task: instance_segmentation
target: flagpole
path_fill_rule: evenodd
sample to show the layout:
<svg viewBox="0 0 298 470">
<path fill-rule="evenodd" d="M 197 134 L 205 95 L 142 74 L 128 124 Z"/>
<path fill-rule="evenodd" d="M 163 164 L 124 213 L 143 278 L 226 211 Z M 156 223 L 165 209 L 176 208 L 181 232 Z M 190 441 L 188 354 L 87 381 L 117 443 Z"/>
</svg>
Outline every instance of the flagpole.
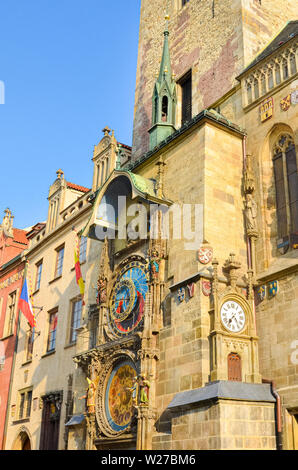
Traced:
<svg viewBox="0 0 298 470">
<path fill-rule="evenodd" d="M 20 309 L 18 307 L 18 319 L 17 324 L 15 344 L 14 349 L 12 366 L 11 370 L 9 388 L 7 404 L 5 422 L 4 426 L 4 430 L 2 444 L 2 450 L 5 450 L 6 438 L 7 433 L 8 419 L 10 410 L 10 406 L 12 390 L 13 381 L 14 373 L 18 343 L 18 339 L 20 327 L 20 323 L 21 313 Z M 27 266 L 28 260 L 26 260 L 26 253 L 24 253 L 24 259 L 21 260 L 25 262 L 25 268 L 24 268 L 22 288 L 23 288 L 23 285 L 26 278 L 27 270 Z M 21 289 L 19 297 L 20 297 L 22 290 L 23 289 Z"/>
</svg>

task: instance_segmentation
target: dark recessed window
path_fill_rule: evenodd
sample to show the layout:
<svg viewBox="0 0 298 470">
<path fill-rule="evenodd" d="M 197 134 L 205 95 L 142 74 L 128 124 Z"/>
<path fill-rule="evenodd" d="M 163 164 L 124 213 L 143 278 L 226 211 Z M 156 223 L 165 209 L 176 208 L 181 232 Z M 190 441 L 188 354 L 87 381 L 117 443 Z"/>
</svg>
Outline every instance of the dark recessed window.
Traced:
<svg viewBox="0 0 298 470">
<path fill-rule="evenodd" d="M 292 137 L 288 135 L 282 135 L 276 145 L 273 161 L 274 176 L 275 182 L 276 206 L 277 220 L 278 238 L 283 239 L 290 236 L 295 244 L 298 237 L 298 181 L 297 164 L 295 146 Z"/>
<path fill-rule="evenodd" d="M 179 82 L 179 84 L 181 88 L 182 112 L 181 123 L 182 125 L 191 120 L 192 116 L 192 78 L 191 71 L 189 71 Z"/>
</svg>

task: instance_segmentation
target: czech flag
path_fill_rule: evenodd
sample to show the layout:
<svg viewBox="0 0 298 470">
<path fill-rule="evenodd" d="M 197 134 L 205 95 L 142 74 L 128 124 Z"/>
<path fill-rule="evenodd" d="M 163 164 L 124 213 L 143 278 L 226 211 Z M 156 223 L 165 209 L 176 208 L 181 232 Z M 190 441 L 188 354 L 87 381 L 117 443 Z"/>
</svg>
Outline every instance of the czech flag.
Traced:
<svg viewBox="0 0 298 470">
<path fill-rule="evenodd" d="M 24 281 L 19 301 L 18 309 L 22 311 L 29 323 L 34 329 L 35 325 L 35 317 L 34 315 L 32 306 L 29 295 L 27 281 L 25 277 Z"/>
<path fill-rule="evenodd" d="M 80 292 L 82 297 L 82 304 L 85 305 L 84 298 L 84 289 L 85 291 L 84 281 L 82 277 L 81 270 L 81 268 L 79 258 L 79 245 L 77 240 L 76 247 L 74 253 L 75 269 L 76 277 L 76 281 L 79 287 Z"/>
</svg>

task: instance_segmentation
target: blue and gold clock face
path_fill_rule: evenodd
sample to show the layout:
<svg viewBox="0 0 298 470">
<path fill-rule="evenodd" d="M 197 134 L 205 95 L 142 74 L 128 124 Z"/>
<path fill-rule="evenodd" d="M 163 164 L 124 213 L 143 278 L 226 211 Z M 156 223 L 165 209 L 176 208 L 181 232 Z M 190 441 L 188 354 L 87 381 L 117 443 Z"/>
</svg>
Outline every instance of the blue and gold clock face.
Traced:
<svg viewBox="0 0 298 470">
<path fill-rule="evenodd" d="M 134 364 L 129 360 L 120 363 L 114 368 L 108 380 L 105 392 L 105 414 L 110 427 L 117 432 L 122 431 L 130 425 L 132 419 L 134 410 L 133 405 L 133 399 L 135 387 L 134 383 L 134 379 L 137 374 Z"/>
<path fill-rule="evenodd" d="M 145 301 L 148 290 L 148 280 L 146 268 L 142 262 L 134 261 L 126 265 L 120 272 L 113 288 L 110 300 L 108 318 L 109 328 L 116 336 L 121 337 L 130 333 L 138 327 L 142 321 L 144 313 Z"/>
</svg>

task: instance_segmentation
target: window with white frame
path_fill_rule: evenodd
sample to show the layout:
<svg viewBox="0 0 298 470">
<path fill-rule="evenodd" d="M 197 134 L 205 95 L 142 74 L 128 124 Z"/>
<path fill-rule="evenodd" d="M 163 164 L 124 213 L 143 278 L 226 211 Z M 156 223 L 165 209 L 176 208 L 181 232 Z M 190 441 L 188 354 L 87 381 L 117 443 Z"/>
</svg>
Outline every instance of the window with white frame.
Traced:
<svg viewBox="0 0 298 470">
<path fill-rule="evenodd" d="M 71 319 L 70 323 L 69 342 L 70 344 L 76 342 L 77 336 L 77 328 L 79 328 L 81 322 L 82 308 L 82 300 L 80 299 L 76 299 L 71 302 Z"/>
</svg>

